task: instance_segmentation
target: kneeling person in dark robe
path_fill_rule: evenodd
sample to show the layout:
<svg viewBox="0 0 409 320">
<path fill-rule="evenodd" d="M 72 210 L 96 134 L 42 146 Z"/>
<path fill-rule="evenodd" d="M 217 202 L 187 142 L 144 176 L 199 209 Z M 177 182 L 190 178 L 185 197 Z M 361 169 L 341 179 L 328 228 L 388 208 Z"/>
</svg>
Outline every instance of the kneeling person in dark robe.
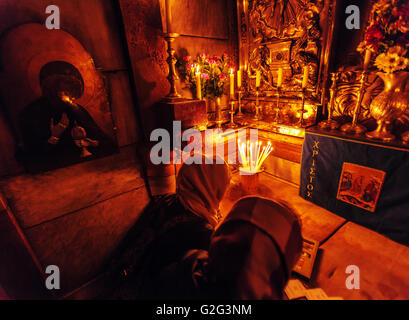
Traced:
<svg viewBox="0 0 409 320">
<path fill-rule="evenodd" d="M 211 236 L 220 219 L 219 210 L 219 205 L 230 182 L 230 170 L 226 163 L 219 158 L 219 165 L 214 158 L 212 164 L 207 164 L 204 156 L 201 164 L 183 164 L 177 176 L 177 189 L 176 194 L 166 196 L 144 212 L 137 222 L 129 232 L 113 258 L 109 270 L 114 291 L 109 297 L 103 297 L 110 299 L 159 299 L 168 297 L 162 287 L 162 280 L 169 267 L 182 260 L 186 252 L 193 249 L 208 250 Z"/>
<path fill-rule="evenodd" d="M 163 297 L 169 299 L 217 299 L 250 300 L 273 300 L 282 299 L 283 290 L 298 259 L 302 249 L 301 227 L 297 217 L 286 205 L 258 197 L 247 197 L 238 201 L 212 236 L 209 250 L 191 250 L 187 252 L 182 260 L 168 267 L 158 282 L 161 286 Z"/>
</svg>

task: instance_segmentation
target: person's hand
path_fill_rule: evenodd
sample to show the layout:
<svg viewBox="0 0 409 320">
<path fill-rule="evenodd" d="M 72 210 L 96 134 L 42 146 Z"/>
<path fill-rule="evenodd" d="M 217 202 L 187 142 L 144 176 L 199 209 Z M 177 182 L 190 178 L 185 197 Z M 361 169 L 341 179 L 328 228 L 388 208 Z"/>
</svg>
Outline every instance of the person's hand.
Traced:
<svg viewBox="0 0 409 320">
<path fill-rule="evenodd" d="M 61 118 L 59 122 L 55 125 L 54 123 L 54 119 L 52 117 L 51 120 L 50 126 L 51 134 L 52 136 L 56 137 L 60 137 L 62 134 L 67 128 L 69 124 L 69 119 L 66 113 L 63 113 Z"/>
<path fill-rule="evenodd" d="M 50 125 L 51 136 L 48 141 L 49 143 L 53 144 L 57 144 L 61 135 L 63 134 L 68 127 L 70 122 L 68 117 L 66 113 L 63 113 L 61 118 L 59 122 L 55 125 L 53 120 L 55 119 L 51 118 Z"/>
</svg>

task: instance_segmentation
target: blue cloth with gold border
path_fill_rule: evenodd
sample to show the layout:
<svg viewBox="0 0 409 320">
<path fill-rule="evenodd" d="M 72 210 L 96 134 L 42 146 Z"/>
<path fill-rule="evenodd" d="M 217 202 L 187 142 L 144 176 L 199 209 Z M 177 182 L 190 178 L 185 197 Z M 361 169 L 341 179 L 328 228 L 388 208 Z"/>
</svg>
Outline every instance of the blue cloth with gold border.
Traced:
<svg viewBox="0 0 409 320">
<path fill-rule="evenodd" d="M 395 241 L 409 245 L 409 150 L 402 147 L 394 147 L 351 138 L 326 134 L 311 129 L 306 131 L 303 149 L 300 188 L 300 196 L 328 210 L 341 216 L 350 221 L 357 223 L 380 233 Z M 340 186 L 340 179 L 344 163 L 350 163 L 386 172 L 376 207 L 372 212 L 346 202 L 337 199 L 338 190 Z"/>
</svg>

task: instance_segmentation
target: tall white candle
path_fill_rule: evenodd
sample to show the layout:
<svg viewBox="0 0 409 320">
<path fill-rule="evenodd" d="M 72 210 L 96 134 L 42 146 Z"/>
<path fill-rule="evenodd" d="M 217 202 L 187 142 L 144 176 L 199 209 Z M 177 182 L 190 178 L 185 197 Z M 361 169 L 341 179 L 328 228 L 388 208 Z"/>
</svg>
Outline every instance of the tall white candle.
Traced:
<svg viewBox="0 0 409 320">
<path fill-rule="evenodd" d="M 256 87 L 259 88 L 261 83 L 261 73 L 258 69 L 256 72 Z"/>
<path fill-rule="evenodd" d="M 365 53 L 364 64 L 363 68 L 365 69 L 363 70 L 367 70 L 371 59 L 371 52 L 370 50 L 366 50 Z"/>
<path fill-rule="evenodd" d="M 304 66 L 303 71 L 303 75 L 302 88 L 306 88 L 308 83 L 309 71 L 308 66 Z"/>
<path fill-rule="evenodd" d="M 242 72 L 240 68 L 237 72 L 237 87 L 240 88 L 241 88 L 242 84 Z"/>
<path fill-rule="evenodd" d="M 277 87 L 281 88 L 280 87 L 282 86 L 283 76 L 283 69 L 281 68 L 279 68 L 278 71 L 277 83 Z"/>
<path fill-rule="evenodd" d="M 171 1 L 173 0 L 165 0 L 166 10 L 166 17 L 167 29 L 167 33 L 172 33 L 172 18 L 171 5 Z"/>
<path fill-rule="evenodd" d="M 235 69 L 231 68 L 230 73 L 230 96 L 233 97 L 234 95 L 235 84 L 234 81 L 234 70 Z"/>
<path fill-rule="evenodd" d="M 219 97 L 217 97 L 216 106 L 216 113 L 217 119 L 221 119 L 221 98 Z"/>
<path fill-rule="evenodd" d="M 196 78 L 196 96 L 198 100 L 202 100 L 201 83 L 201 79 L 200 66 L 197 66 L 197 70 L 195 74 Z"/>
</svg>

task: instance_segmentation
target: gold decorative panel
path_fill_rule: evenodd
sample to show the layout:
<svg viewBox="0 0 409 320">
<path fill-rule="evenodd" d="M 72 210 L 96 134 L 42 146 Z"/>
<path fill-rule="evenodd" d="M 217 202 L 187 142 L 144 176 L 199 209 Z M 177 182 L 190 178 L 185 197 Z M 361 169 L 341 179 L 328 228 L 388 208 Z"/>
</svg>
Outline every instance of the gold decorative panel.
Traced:
<svg viewBox="0 0 409 320">
<path fill-rule="evenodd" d="M 303 71 L 306 66 L 309 72 L 307 91 L 308 99 L 322 104 L 327 80 L 328 64 L 333 33 L 336 0 L 238 0 L 237 4 L 238 10 L 240 64 L 242 69 L 246 71 L 245 89 L 248 95 L 254 95 L 257 69 L 261 72 L 261 85 L 260 90 L 265 97 L 274 96 L 277 91 L 277 77 L 279 68 L 283 69 L 283 78 L 282 93 L 289 98 L 293 97 L 298 99 L 302 86 Z"/>
</svg>

